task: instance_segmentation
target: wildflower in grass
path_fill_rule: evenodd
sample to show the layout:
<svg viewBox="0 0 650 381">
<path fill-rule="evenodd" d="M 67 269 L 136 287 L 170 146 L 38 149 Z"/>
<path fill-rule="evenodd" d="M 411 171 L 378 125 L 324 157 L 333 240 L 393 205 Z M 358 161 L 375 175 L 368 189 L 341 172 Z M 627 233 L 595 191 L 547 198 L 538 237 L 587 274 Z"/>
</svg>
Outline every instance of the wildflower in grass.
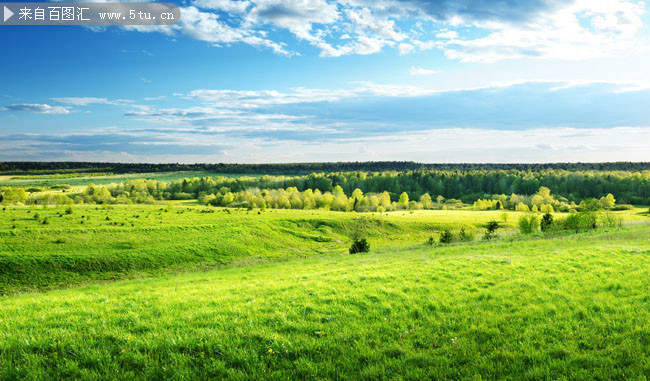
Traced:
<svg viewBox="0 0 650 381">
<path fill-rule="evenodd" d="M 272 355 L 273 353 L 274 355 L 274 352 L 272 348 L 269 348 L 268 353 Z"/>
</svg>

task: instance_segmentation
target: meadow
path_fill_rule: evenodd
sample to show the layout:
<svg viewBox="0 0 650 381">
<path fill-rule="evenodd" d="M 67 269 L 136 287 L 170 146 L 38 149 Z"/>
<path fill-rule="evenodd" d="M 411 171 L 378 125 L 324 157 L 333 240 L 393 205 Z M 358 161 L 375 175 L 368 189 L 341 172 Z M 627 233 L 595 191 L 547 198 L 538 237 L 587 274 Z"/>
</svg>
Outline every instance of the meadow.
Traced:
<svg viewBox="0 0 650 381">
<path fill-rule="evenodd" d="M 31 290 L 42 290 L 77 284 L 94 280 L 108 280 L 155 275 L 165 271 L 179 271 L 295 258 L 345 252 L 350 244 L 350 234 L 360 222 L 364 225 L 364 232 L 374 247 L 414 245 L 421 245 L 430 237 L 437 237 L 444 229 L 459 230 L 463 227 L 478 234 L 489 220 L 501 218 L 502 213 L 495 211 L 404 211 L 380 214 L 374 213 L 363 214 L 325 211 L 279 210 L 263 211 L 206 207 L 187 202 L 173 205 L 113 205 L 109 206 L 83 205 L 68 207 L 3 207 L 0 212 L 0 294 Z M 508 223 L 501 223 L 500 233 L 514 234 L 517 213 L 511 212 Z M 633 210 L 618 213 L 634 216 Z"/>
<path fill-rule="evenodd" d="M 350 379 L 357 380 L 486 379 L 647 380 L 650 376 L 650 216 L 647 206 L 640 205 L 589 211 L 600 202 L 570 204 L 578 210 L 550 212 L 558 228 L 522 234 L 521 218 L 542 218 L 542 213 L 498 209 L 513 204 L 497 196 L 483 203 L 496 210 L 478 210 L 484 206 L 454 202 L 452 210 L 423 209 L 422 200 L 402 204 L 393 199 L 390 212 L 358 212 L 363 197 L 374 198 L 374 193 L 347 198 L 347 211 L 263 208 L 248 202 L 247 207 L 223 207 L 192 200 L 155 200 L 149 196 L 144 203 L 121 204 L 117 198 L 77 203 L 89 183 L 103 180 L 93 174 L 65 178 L 72 188 L 32 191 L 25 203 L 4 201 L 0 208 L 0 380 L 74 379 L 271 379 Z M 559 222 L 582 214 L 598 216 L 594 228 L 568 229 Z M 40 195 L 54 193 L 71 198 L 64 205 L 37 204 Z M 361 236 L 370 244 L 369 252 L 349 254 L 349 247 Z M 50 174 L 6 181 L 60 182 L 61 178 Z M 157 173 L 160 179 L 192 187 L 176 173 Z M 105 176 L 113 183 L 145 177 L 128 174 Z M 540 189 L 538 199 L 567 206 Z M 535 194 L 519 197 L 519 202 L 535 203 Z M 452 203 L 428 201 L 435 207 L 452 207 Z M 485 234 L 493 223 L 497 226 L 494 234 Z"/>
<path fill-rule="evenodd" d="M 0 300 L 0 378 L 7 379 L 81 378 L 86 379 L 277 379 L 508 379 L 519 380 L 564 379 L 604 380 L 611 379 L 642 380 L 650 376 L 650 297 L 648 293 L 650 230 L 646 225 L 548 238 L 539 236 L 520 241 L 479 243 L 440 248 L 418 246 L 377 248 L 368 254 L 354 255 L 335 254 L 236 268 L 5 297 Z"/>
</svg>

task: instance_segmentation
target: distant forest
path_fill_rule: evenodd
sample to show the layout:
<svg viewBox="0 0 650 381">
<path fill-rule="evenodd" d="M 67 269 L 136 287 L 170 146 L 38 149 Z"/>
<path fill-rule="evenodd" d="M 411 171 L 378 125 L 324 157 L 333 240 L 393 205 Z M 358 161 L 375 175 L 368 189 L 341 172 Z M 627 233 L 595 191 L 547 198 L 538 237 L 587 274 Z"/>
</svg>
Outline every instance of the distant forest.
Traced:
<svg viewBox="0 0 650 381">
<path fill-rule="evenodd" d="M 396 171 L 429 170 L 452 171 L 482 171 L 500 170 L 535 171 L 552 170 L 581 171 L 643 171 L 650 170 L 650 162 L 613 162 L 591 163 L 495 164 L 428 164 L 406 161 L 379 161 L 375 162 L 335 162 L 313 163 L 261 164 L 157 164 L 135 163 L 65 162 L 0 162 L 0 175 L 32 175 L 62 173 L 113 173 L 117 174 L 167 172 L 186 171 L 207 171 L 226 174 L 261 174 L 278 175 L 307 174 L 317 172 L 341 172 L 360 171 L 373 172 Z"/>
</svg>

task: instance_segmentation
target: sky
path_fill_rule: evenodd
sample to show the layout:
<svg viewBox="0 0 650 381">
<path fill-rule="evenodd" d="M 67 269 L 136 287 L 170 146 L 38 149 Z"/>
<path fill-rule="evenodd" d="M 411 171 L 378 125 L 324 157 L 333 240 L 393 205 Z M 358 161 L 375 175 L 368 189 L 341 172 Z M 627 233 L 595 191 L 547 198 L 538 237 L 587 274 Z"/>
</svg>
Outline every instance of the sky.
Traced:
<svg viewBox="0 0 650 381">
<path fill-rule="evenodd" d="M 186 163 L 233 162 L 237 163 L 408 160 L 430 163 L 650 161 L 650 16 L 645 2 L 620 0 L 190 0 L 173 2 L 181 8 L 181 20 L 173 26 L 0 26 L 0 161 L 52 161 L 169 162 Z"/>
</svg>

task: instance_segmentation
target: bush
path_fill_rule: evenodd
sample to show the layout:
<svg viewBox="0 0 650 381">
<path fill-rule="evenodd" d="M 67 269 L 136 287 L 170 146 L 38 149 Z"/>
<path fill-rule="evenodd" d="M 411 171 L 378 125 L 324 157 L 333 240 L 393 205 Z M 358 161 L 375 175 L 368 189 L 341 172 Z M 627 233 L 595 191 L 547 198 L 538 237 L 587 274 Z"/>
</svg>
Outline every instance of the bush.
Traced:
<svg viewBox="0 0 650 381">
<path fill-rule="evenodd" d="M 499 228 L 499 224 L 497 221 L 491 220 L 493 221 L 489 221 L 486 225 L 486 231 L 484 234 L 483 239 L 486 240 L 490 240 L 497 237 L 495 231 Z"/>
<path fill-rule="evenodd" d="M 475 236 L 474 237 L 474 233 L 470 231 L 467 231 L 465 227 L 462 227 L 460 230 L 459 235 L 459 239 L 466 242 L 469 241 L 473 241 Z"/>
<path fill-rule="evenodd" d="M 71 208 L 70 206 L 65 209 L 65 214 L 70 215 L 74 212 L 73 211 L 72 206 Z"/>
<path fill-rule="evenodd" d="M 597 226 L 597 214 L 594 212 L 588 211 L 590 212 L 583 212 L 573 213 L 569 215 L 565 221 L 565 229 L 569 230 L 573 230 L 577 231 L 587 229 L 595 229 Z"/>
<path fill-rule="evenodd" d="M 489 233 L 494 233 L 499 227 L 499 223 L 496 221 L 492 220 L 487 223 L 486 228 Z"/>
<path fill-rule="evenodd" d="M 440 243 L 448 244 L 452 242 L 453 240 L 453 234 L 450 230 L 446 229 L 444 230 L 443 230 L 440 236 Z"/>
<path fill-rule="evenodd" d="M 546 213 L 543 217 L 541 223 L 541 230 L 544 232 L 550 230 L 554 222 L 553 215 L 549 213 Z"/>
<path fill-rule="evenodd" d="M 352 254 L 361 253 L 365 253 L 369 252 L 370 248 L 369 244 L 365 238 L 360 238 L 362 239 L 355 239 L 349 249 L 349 253 Z"/>
<path fill-rule="evenodd" d="M 523 215 L 518 219 L 519 228 L 522 234 L 530 234 L 537 231 L 540 227 L 540 223 L 539 219 L 536 215 L 532 214 Z"/>
</svg>

